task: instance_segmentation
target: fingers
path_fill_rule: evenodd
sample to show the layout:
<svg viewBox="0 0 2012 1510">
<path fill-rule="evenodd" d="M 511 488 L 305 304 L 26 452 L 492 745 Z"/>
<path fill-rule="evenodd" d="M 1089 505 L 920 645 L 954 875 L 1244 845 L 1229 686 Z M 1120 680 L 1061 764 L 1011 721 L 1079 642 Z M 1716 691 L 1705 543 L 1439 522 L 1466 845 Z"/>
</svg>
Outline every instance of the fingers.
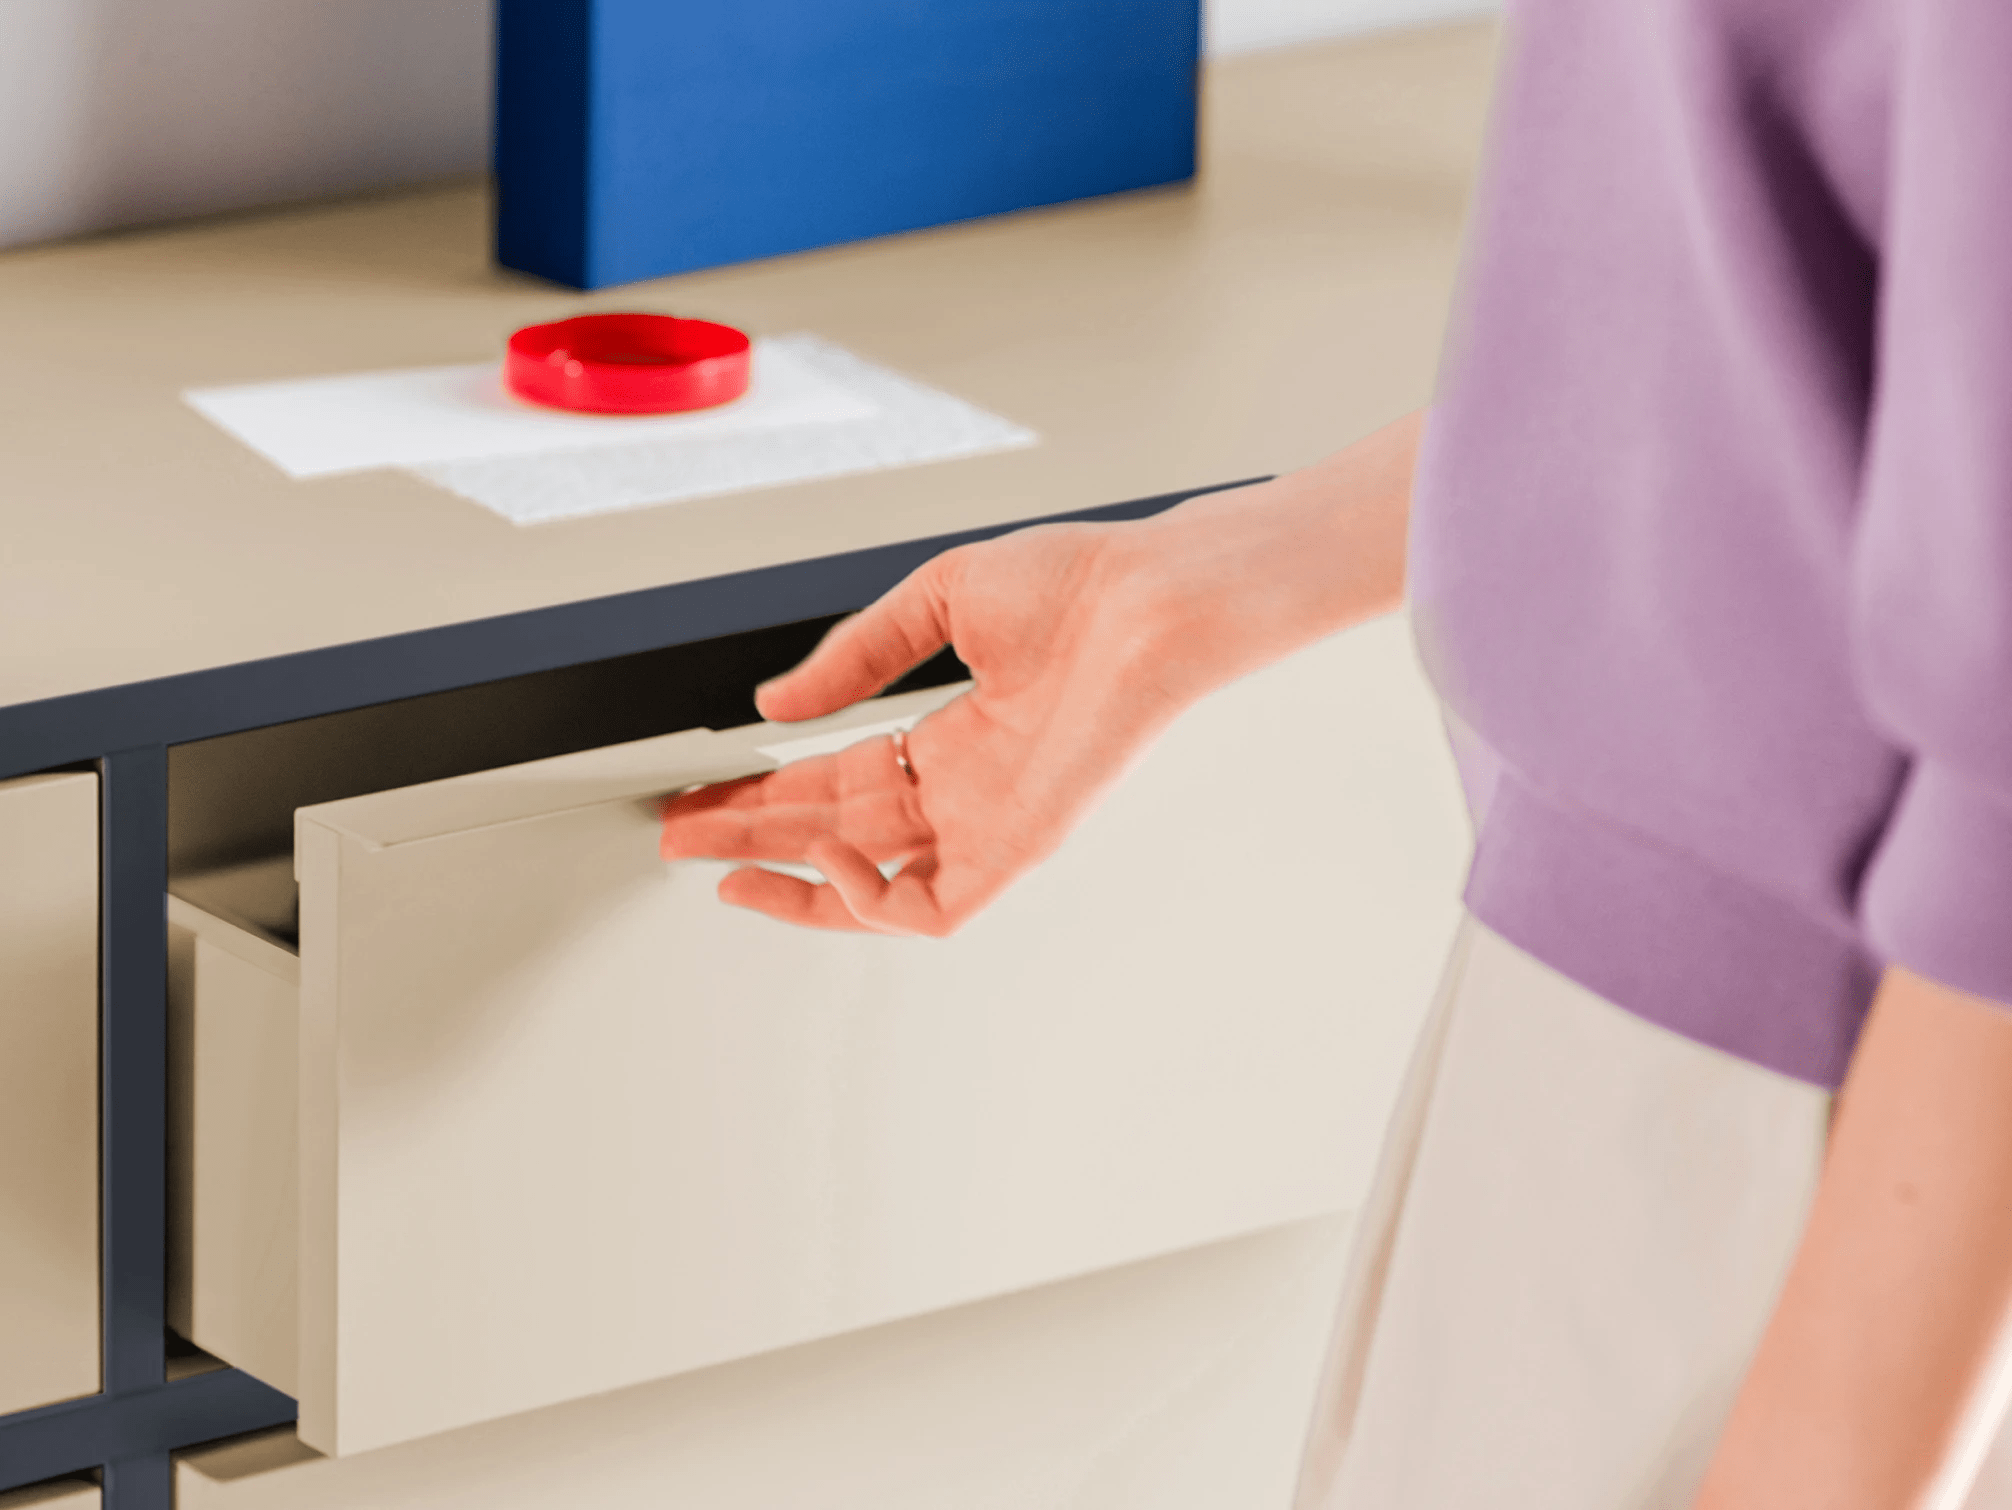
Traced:
<svg viewBox="0 0 2012 1510">
<path fill-rule="evenodd" d="M 951 931 L 950 922 L 937 903 L 930 885 L 906 868 L 889 880 L 856 848 L 839 839 L 827 837 L 810 846 L 809 861 L 827 878 L 830 890 L 837 893 L 847 911 L 869 930 L 887 934 L 944 937 Z"/>
<path fill-rule="evenodd" d="M 801 861 L 811 843 L 826 830 L 827 825 L 811 815 L 777 814 L 751 815 L 727 810 L 688 818 L 678 817 L 667 822 L 660 836 L 660 857 L 667 861 L 694 859 Z"/>
<path fill-rule="evenodd" d="M 810 862 L 826 877 L 829 887 L 840 899 L 846 910 L 864 926 L 876 932 L 905 932 L 910 930 L 885 927 L 878 918 L 884 910 L 891 884 L 856 848 L 836 838 L 826 837 L 815 841 L 808 850 Z"/>
<path fill-rule="evenodd" d="M 874 694 L 950 642 L 948 591 L 958 566 L 954 549 L 931 559 L 870 606 L 835 625 L 802 664 L 755 689 L 756 707 L 766 719 L 794 722 L 824 715 Z"/>
<path fill-rule="evenodd" d="M 661 803 L 660 857 L 668 861 L 692 858 L 805 860 L 810 844 L 821 835 L 839 832 L 877 863 L 906 860 L 927 846 L 933 837 L 920 805 L 918 788 L 897 763 L 892 741 L 882 738 L 862 741 L 834 754 L 807 758 L 777 771 L 686 792 Z"/>
<path fill-rule="evenodd" d="M 665 861 L 687 858 L 758 858 L 755 813 L 764 803 L 761 775 L 706 786 L 668 797 L 660 805 L 660 855 Z"/>
<path fill-rule="evenodd" d="M 917 909 L 915 893 L 927 893 L 918 882 L 898 875 L 891 883 L 859 851 L 840 841 L 826 840 L 812 846 L 813 862 L 829 881 L 822 886 L 753 865 L 739 869 L 723 878 L 716 892 L 720 900 L 792 924 L 831 930 L 889 934 L 938 933 L 947 931 L 935 926 L 911 926 L 917 922 L 928 924 L 930 908 Z"/>
<path fill-rule="evenodd" d="M 797 878 L 750 865 L 729 873 L 721 882 L 716 893 L 722 902 L 757 912 L 786 923 L 834 931 L 873 932 L 852 915 L 837 892 L 829 885 L 815 885 Z"/>
<path fill-rule="evenodd" d="M 831 930 L 945 937 L 951 930 L 924 881 L 904 871 L 889 881 L 858 850 L 842 841 L 826 839 L 811 846 L 812 863 L 828 878 L 828 884 L 817 885 L 754 865 L 738 869 L 723 878 L 716 892 L 720 900 L 795 925 Z"/>
<path fill-rule="evenodd" d="M 759 772 L 745 777 L 699 786 L 664 797 L 659 804 L 659 816 L 664 819 L 683 818 L 727 804 L 745 800 L 749 790 L 771 772 Z"/>
<path fill-rule="evenodd" d="M 660 855 L 669 862 L 690 858 L 808 862 L 828 878 L 823 886 L 754 866 L 736 870 L 720 882 L 719 899 L 799 926 L 896 934 L 948 935 L 951 923 L 935 896 L 935 835 L 920 806 L 919 774 L 904 766 L 898 742 L 882 738 L 862 740 L 834 754 L 809 758 L 775 771 L 678 794 L 661 803 Z M 890 881 L 877 866 L 892 863 L 904 868 Z"/>
</svg>

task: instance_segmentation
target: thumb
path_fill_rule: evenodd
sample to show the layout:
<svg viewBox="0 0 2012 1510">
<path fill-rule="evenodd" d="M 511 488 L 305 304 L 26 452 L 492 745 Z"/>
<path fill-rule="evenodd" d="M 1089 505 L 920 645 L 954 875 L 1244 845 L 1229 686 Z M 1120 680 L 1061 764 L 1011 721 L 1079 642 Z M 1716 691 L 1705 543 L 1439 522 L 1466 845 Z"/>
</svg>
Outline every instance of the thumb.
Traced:
<svg viewBox="0 0 2012 1510">
<path fill-rule="evenodd" d="M 788 722 L 820 717 L 878 692 L 950 642 L 949 593 L 955 570 L 952 551 L 931 559 L 871 605 L 834 625 L 803 663 L 756 688 L 755 703 L 763 718 Z"/>
</svg>

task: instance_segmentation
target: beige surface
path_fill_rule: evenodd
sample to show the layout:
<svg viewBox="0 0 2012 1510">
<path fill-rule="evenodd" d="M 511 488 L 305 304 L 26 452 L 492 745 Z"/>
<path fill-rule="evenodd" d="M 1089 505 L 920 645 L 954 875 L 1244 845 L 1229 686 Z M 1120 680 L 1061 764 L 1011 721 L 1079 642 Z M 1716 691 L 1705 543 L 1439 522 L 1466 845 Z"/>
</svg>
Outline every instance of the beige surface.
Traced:
<svg viewBox="0 0 2012 1510">
<path fill-rule="evenodd" d="M 98 1248 L 97 778 L 86 772 L 0 781 L 0 1414 L 95 1392 L 100 1382 Z"/>
<path fill-rule="evenodd" d="M 554 1507 L 644 1506 L 691 1510 L 1284 1510 L 1345 1246 L 1346 1219 L 1329 1218 L 352 1458 L 317 1458 L 285 1430 L 181 1456 L 176 1475 L 177 1510 L 550 1510 Z"/>
<path fill-rule="evenodd" d="M 101 1490 L 94 1484 L 73 1479 L 65 1479 L 9 1492 L 0 1492 L 0 1510 L 54 1510 L 94 1510 L 103 1504 Z"/>
<path fill-rule="evenodd" d="M 1198 186 L 1045 210 L 579 297 L 488 266 L 485 199 L 474 187 L 0 256 L 0 325 L 20 359 L 0 365 L 8 474 L 0 504 L 0 642 L 38 647 L 0 667 L 3 704 L 1286 469 L 1328 452 L 1427 397 L 1491 61 L 1491 31 L 1462 26 L 1224 62 L 1207 75 L 1203 175 Z M 524 529 L 399 473 L 292 482 L 179 402 L 185 387 L 490 358 L 513 327 L 591 308 L 664 307 L 771 333 L 808 329 L 1036 429 L 1047 441 L 1030 451 Z"/>
<path fill-rule="evenodd" d="M 1192 709 L 1056 856 L 950 942 L 792 930 L 715 902 L 719 864 L 659 862 L 650 793 L 758 767 L 773 728 L 677 735 L 300 811 L 299 1363 L 273 1324 L 286 1311 L 292 1200 L 283 1191 L 291 953 L 178 907 L 217 947 L 196 949 L 193 1253 L 191 1339 L 298 1396 L 304 1439 L 342 1455 L 1319 1213 L 1359 1198 L 1402 1058 L 1454 920 L 1467 837 L 1453 770 L 1401 617 L 1312 647 Z M 867 723 L 942 699 L 952 688 L 853 709 L 834 720 Z"/>
</svg>

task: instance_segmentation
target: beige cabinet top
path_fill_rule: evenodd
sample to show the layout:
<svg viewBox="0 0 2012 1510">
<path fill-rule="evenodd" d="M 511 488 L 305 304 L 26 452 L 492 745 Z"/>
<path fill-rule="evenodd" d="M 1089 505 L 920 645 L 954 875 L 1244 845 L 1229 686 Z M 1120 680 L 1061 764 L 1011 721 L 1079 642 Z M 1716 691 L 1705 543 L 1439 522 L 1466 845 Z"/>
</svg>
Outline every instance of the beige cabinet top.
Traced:
<svg viewBox="0 0 2012 1510">
<path fill-rule="evenodd" d="M 1466 25 L 1233 60 L 1207 72 L 1203 172 L 1194 186 L 1069 205 L 581 295 L 492 267 L 485 191 L 475 184 L 36 249 L 0 256 L 0 322 L 10 349 L 0 373 L 0 638 L 0 706 L 1276 472 L 1311 460 L 1427 398 L 1492 64 L 1492 30 Z M 522 528 L 397 470 L 294 481 L 183 403 L 188 388 L 489 359 L 515 326 L 611 306 L 654 308 L 724 320 L 761 334 L 808 330 L 1034 429 L 1043 443 L 1028 450 Z"/>
</svg>

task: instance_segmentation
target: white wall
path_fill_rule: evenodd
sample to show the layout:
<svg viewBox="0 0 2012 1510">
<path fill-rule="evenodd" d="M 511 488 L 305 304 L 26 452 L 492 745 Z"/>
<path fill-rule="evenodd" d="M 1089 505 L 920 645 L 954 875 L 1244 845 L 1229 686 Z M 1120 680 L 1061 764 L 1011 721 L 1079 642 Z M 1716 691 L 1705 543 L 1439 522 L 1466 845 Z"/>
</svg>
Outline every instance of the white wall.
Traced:
<svg viewBox="0 0 2012 1510">
<path fill-rule="evenodd" d="M 191 215 L 479 171 L 487 161 L 492 0 L 0 0 L 0 247 Z M 1486 10 L 1490 0 L 1209 0 L 1209 50 L 1229 54 Z"/>
<path fill-rule="evenodd" d="M 1499 8 L 1495 0 L 1206 0 L 1206 49 L 1213 55 L 1226 56 L 1388 28 L 1417 25 L 1492 12 Z"/>
<path fill-rule="evenodd" d="M 488 153 L 491 0 L 0 0 L 0 246 L 180 216 L 452 175 L 481 168 Z"/>
</svg>

